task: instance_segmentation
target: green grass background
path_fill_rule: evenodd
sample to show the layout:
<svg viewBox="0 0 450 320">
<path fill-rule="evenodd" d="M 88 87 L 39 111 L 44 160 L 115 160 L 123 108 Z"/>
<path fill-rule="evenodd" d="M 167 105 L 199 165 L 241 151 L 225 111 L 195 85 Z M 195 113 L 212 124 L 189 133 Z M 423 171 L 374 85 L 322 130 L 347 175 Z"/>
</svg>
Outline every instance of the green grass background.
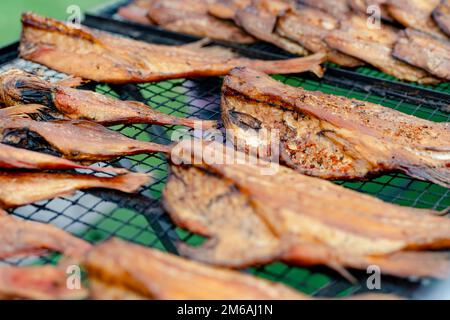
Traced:
<svg viewBox="0 0 450 320">
<path fill-rule="evenodd" d="M 20 32 L 20 16 L 23 11 L 32 11 L 59 19 L 63 19 L 69 15 L 66 12 L 69 5 L 78 5 L 84 11 L 105 3 L 111 2 L 111 0 L 0 0 L 0 47 L 18 40 Z"/>
</svg>

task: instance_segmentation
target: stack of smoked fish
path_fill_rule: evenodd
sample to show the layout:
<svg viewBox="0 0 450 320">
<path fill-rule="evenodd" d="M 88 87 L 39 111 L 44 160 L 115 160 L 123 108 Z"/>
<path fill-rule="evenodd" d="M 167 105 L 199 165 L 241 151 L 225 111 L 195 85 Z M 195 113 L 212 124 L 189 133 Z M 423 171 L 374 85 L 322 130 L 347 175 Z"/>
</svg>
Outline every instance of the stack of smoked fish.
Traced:
<svg viewBox="0 0 450 320">
<path fill-rule="evenodd" d="M 359 179 L 394 171 L 447 188 L 450 184 L 450 123 L 434 123 L 371 103 L 295 88 L 280 83 L 266 74 L 312 72 L 321 77 L 324 58 L 353 67 L 367 61 L 338 46 L 340 37 L 352 36 L 353 23 L 362 26 L 361 16 L 350 13 L 367 5 L 364 1 L 340 2 L 327 11 L 327 1 L 303 1 L 302 7 L 281 1 L 208 1 L 189 6 L 189 15 L 176 15 L 178 1 L 137 1 L 124 14 L 135 15 L 172 29 L 197 30 L 200 19 L 206 17 L 216 32 L 223 31 L 221 37 L 248 44 L 258 38 L 301 53 L 318 52 L 308 57 L 277 61 L 252 60 L 202 42 L 179 46 L 165 46 L 145 43 L 27 13 L 22 16 L 23 29 L 20 50 L 20 56 L 72 76 L 58 82 L 51 82 L 20 70 L 10 70 L 0 74 L 0 186 L 0 259 L 58 252 L 64 257 L 58 266 L 30 267 L 0 267 L 0 298 L 48 299 L 309 299 L 292 289 L 231 270 L 279 261 L 302 266 L 323 265 L 354 281 L 352 270 L 378 264 L 382 273 L 393 276 L 447 278 L 450 274 L 450 254 L 436 249 L 450 249 L 450 221 L 439 212 L 394 205 L 326 181 Z M 150 181 L 150 176 L 121 169 L 88 165 L 129 155 L 166 152 L 172 171 L 163 194 L 163 207 L 177 225 L 207 238 L 205 244 L 194 248 L 182 243 L 178 247 L 183 258 L 114 239 L 93 246 L 50 225 L 16 219 L 3 210 L 69 194 L 80 189 L 105 188 L 132 193 Z M 86 80 L 119 84 L 148 82 L 187 77 L 225 76 L 222 88 L 221 114 L 224 126 L 245 143 L 232 147 L 209 141 L 183 141 L 173 145 L 164 145 L 131 139 L 106 127 L 117 124 L 179 125 L 206 130 L 217 126 L 215 121 L 179 118 L 159 112 L 140 102 L 119 100 L 94 92 L 77 88 Z M 402 45 L 417 35 L 442 42 L 444 37 L 432 23 L 436 19 L 445 26 L 445 5 L 443 1 L 442 7 L 420 31 L 410 29 L 400 33 L 388 26 L 385 33 L 375 35 L 357 30 L 385 53 L 380 64 L 397 73 L 422 82 L 436 81 L 436 75 L 394 58 L 403 54 Z M 254 134 L 264 129 L 279 131 L 276 164 L 253 153 L 252 146 L 268 143 Z M 87 270 L 88 286 L 75 291 L 67 289 L 65 268 L 68 262 L 78 264 Z M 314 36 L 301 42 L 290 32 L 297 19 L 314 24 L 318 18 L 329 31 L 313 29 Z M 382 17 L 387 20 L 399 19 L 407 10 L 398 11 L 389 1 L 371 1 L 383 6 Z M 203 155 L 215 153 L 217 161 L 207 161 Z M 204 37 L 212 30 L 202 30 Z M 357 45 L 356 39 L 346 44 Z"/>
<path fill-rule="evenodd" d="M 119 9 L 119 14 L 122 18 L 140 23 L 157 25 L 168 30 L 237 43 L 246 44 L 259 40 L 273 44 L 293 54 L 304 55 L 320 52 L 326 54 L 329 61 L 345 67 L 353 67 L 369 64 L 401 80 L 429 84 L 450 80 L 450 0 L 197 0 L 135 0 L 130 4 Z"/>
</svg>

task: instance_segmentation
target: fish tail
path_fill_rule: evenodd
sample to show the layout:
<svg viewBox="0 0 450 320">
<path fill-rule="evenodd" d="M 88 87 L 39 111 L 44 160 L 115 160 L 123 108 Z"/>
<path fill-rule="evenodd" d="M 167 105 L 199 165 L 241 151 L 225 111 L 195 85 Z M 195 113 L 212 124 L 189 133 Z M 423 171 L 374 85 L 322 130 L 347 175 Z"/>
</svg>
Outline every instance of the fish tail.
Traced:
<svg viewBox="0 0 450 320">
<path fill-rule="evenodd" d="M 274 61 L 266 61 L 262 60 L 254 61 L 256 60 L 248 62 L 248 67 L 270 74 L 285 74 L 300 73 L 308 71 L 312 72 L 319 77 L 322 77 L 324 73 L 324 68 L 320 65 L 327 60 L 327 55 L 323 53 L 318 53 L 316 54 L 305 57 L 284 60 Z"/>
<path fill-rule="evenodd" d="M 119 190 L 126 193 L 133 193 L 137 191 L 144 185 L 148 184 L 151 180 L 151 176 L 147 174 L 137 173 L 129 173 L 124 175 L 118 176 L 111 178 L 105 178 L 104 182 L 103 187 L 109 187 L 113 189 Z"/>
<path fill-rule="evenodd" d="M 404 171 L 409 175 L 415 178 L 432 182 L 446 188 L 450 188 L 450 168 L 446 167 L 409 167 Z"/>
</svg>

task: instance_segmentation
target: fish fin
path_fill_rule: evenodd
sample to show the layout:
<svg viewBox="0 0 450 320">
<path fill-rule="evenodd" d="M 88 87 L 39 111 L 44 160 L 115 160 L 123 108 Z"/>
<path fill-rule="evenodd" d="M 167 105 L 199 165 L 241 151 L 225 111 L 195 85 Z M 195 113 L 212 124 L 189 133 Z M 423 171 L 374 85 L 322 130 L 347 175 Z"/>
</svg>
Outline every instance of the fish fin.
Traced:
<svg viewBox="0 0 450 320">
<path fill-rule="evenodd" d="M 432 182 L 446 188 L 450 188 L 450 168 L 444 167 L 432 168 L 434 167 L 422 167 L 412 166 L 405 169 L 404 170 L 407 174 L 415 178 Z"/>
<path fill-rule="evenodd" d="M 111 178 L 109 182 L 113 188 L 121 191 L 127 193 L 133 193 L 140 189 L 144 185 L 148 184 L 151 180 L 151 176 L 149 174 L 135 173 L 129 173 L 124 175 L 118 176 Z"/>
</svg>

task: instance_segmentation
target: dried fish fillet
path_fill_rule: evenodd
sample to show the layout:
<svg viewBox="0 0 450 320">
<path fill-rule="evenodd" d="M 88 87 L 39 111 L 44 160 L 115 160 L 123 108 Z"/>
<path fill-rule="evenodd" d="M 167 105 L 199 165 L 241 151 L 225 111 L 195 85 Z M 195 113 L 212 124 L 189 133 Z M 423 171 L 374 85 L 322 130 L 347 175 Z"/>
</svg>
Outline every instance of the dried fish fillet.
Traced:
<svg viewBox="0 0 450 320">
<path fill-rule="evenodd" d="M 0 142 L 10 145 L 35 151 L 43 152 L 64 157 L 71 160 L 84 161 L 99 161 L 113 159 L 121 156 L 145 153 L 163 152 L 168 153 L 171 147 L 150 142 L 140 141 L 129 138 L 117 132 L 108 129 L 98 124 L 92 122 L 80 120 L 58 120 L 47 122 L 41 122 L 25 118 L 8 118 L 4 119 L 0 119 Z"/>
<path fill-rule="evenodd" d="M 77 120 L 88 120 L 105 125 L 126 124 L 140 123 L 166 125 L 181 125 L 207 129 L 216 125 L 215 121 L 203 121 L 195 119 L 180 118 L 159 112 L 140 102 L 134 101 L 122 101 L 91 91 L 75 89 L 61 84 L 61 82 L 55 84 L 23 71 L 14 69 L 0 74 L 0 101 L 6 106 L 14 106 L 18 104 L 39 104 L 47 107 L 39 106 L 33 113 L 34 117 L 44 120 L 50 120 L 63 118 Z"/>
<path fill-rule="evenodd" d="M 441 37 L 446 38 L 446 36 L 440 29 L 432 17 L 432 13 L 440 3 L 440 0 L 387 0 L 387 8 L 390 15 L 396 20 L 404 26 L 408 28 L 413 28 Z"/>
<path fill-rule="evenodd" d="M 283 285 L 269 282 L 252 276 L 229 270 L 211 267 L 152 249 L 139 246 L 116 239 L 111 239 L 95 247 L 88 254 L 84 264 L 87 270 L 89 279 L 113 284 L 126 290 L 134 292 L 148 299 L 170 299 L 174 300 L 183 299 L 197 300 L 202 299 L 224 300 L 235 299 L 262 300 L 277 299 L 308 299 L 308 297 Z M 102 293 L 97 291 L 96 297 L 100 298 Z"/>
<path fill-rule="evenodd" d="M 86 169 L 100 172 L 115 173 L 125 173 L 129 172 L 125 169 L 107 168 L 84 166 L 68 160 L 45 154 L 14 147 L 0 143 L 0 168 L 5 169 L 18 169 L 41 170 L 57 170 L 80 169 Z"/>
<path fill-rule="evenodd" d="M 426 84 L 436 83 L 440 81 L 424 70 L 412 66 L 396 59 L 392 55 L 393 49 L 398 37 L 399 30 L 386 25 L 381 25 L 382 28 L 372 27 L 367 22 L 367 17 L 353 15 L 347 19 L 343 20 L 339 29 L 331 32 L 325 39 L 326 43 L 332 48 L 366 62 L 378 68 L 382 71 L 399 79 Z"/>
<path fill-rule="evenodd" d="M 439 6 L 433 11 L 433 15 L 434 19 L 437 23 L 443 32 L 445 32 L 449 37 L 450 35 L 450 1 L 448 0 L 442 0 Z"/>
<path fill-rule="evenodd" d="M 393 55 L 397 58 L 410 64 L 423 69 L 438 77 L 448 80 L 450 80 L 450 41 L 438 38 L 423 32 L 410 29 L 406 29 L 401 34 L 394 48 Z"/>
<path fill-rule="evenodd" d="M 255 69 L 270 73 L 295 73 L 311 71 L 321 75 L 322 71 L 320 65 L 324 60 L 324 55 L 315 55 L 311 57 L 272 61 L 230 57 L 229 50 L 212 50 L 191 45 L 185 46 L 171 46 L 150 44 L 134 40 L 116 37 L 102 32 L 85 28 L 76 28 L 62 22 L 30 13 L 25 13 L 22 17 L 23 29 L 20 48 L 20 54 L 22 58 L 40 63 L 58 71 L 84 78 L 101 82 L 116 83 L 137 83 L 195 76 L 218 76 L 227 74 L 234 66 L 250 66 Z M 83 52 L 84 57 L 80 58 L 79 52 Z"/>
<path fill-rule="evenodd" d="M 117 190 L 124 192 L 131 193 L 136 191 L 141 187 L 150 181 L 150 177 L 145 174 L 130 173 L 125 175 L 110 177 L 99 177 L 91 175 L 63 173 L 14 172 L 0 172 L 0 207 L 7 208 L 12 208 L 44 200 L 73 194 L 75 191 L 80 190 L 96 188 L 103 188 Z"/>
<path fill-rule="evenodd" d="M 387 203 L 373 197 L 356 192 L 323 180 L 302 175 L 284 167 L 278 167 L 276 175 L 264 175 L 260 173 L 265 163 L 235 163 L 224 157 L 223 161 L 207 161 L 187 167 L 183 166 L 175 167 L 163 193 L 163 205 L 177 224 L 193 232 L 208 236 L 208 241 L 198 247 L 180 246 L 181 253 L 190 258 L 211 264 L 239 268 L 281 260 L 292 264 L 307 265 L 325 265 L 342 272 L 346 268 L 366 269 L 368 265 L 377 264 L 383 273 L 403 277 L 415 276 L 422 277 L 447 277 L 450 273 L 450 254 L 425 251 L 429 249 L 446 248 L 450 247 L 450 220 L 434 216 L 434 211 L 404 207 Z M 211 152 L 208 147 L 213 147 L 225 154 L 223 146 L 203 145 L 181 147 L 191 152 L 184 152 L 179 156 L 186 164 L 191 156 L 200 157 Z M 245 209 L 245 219 L 241 222 L 241 208 Z M 209 186 L 208 193 L 203 186 Z"/>
<path fill-rule="evenodd" d="M 142 22 L 142 15 L 147 19 L 146 24 L 151 22 L 165 29 L 172 31 L 185 33 L 200 37 L 246 44 L 252 43 L 256 40 L 232 23 L 218 19 L 208 14 L 208 8 L 209 0 L 150 0 L 141 3 L 135 1 L 127 6 L 120 8 L 118 13 L 123 17 L 133 21 Z"/>
<path fill-rule="evenodd" d="M 83 299 L 88 297 L 88 292 L 85 288 L 75 289 L 69 289 L 67 285 L 67 275 L 63 269 L 51 266 L 16 267 L 14 266 L 4 266 L 0 268 L 0 299 L 12 299 L 59 300 L 76 300 Z"/>
<path fill-rule="evenodd" d="M 357 59 L 342 53 L 336 50 L 329 48 L 324 39 L 330 31 L 337 29 L 339 25 L 339 21 L 332 16 L 320 10 L 308 7 L 297 7 L 296 10 L 288 10 L 283 16 L 279 18 L 276 31 L 282 36 L 297 42 L 303 46 L 308 50 L 315 53 L 320 52 L 326 53 L 329 61 L 343 66 L 350 67 L 361 66 L 363 62 Z"/>
<path fill-rule="evenodd" d="M 78 258 L 83 258 L 87 251 L 91 249 L 90 244 L 67 233 L 53 226 L 41 223 L 21 220 L 8 215 L 0 208 L 0 237 L 1 241 L 0 252 L 0 259 L 20 256 L 42 254 L 44 250 L 48 250 L 60 253 L 67 257 Z"/>
<path fill-rule="evenodd" d="M 401 171 L 413 177 L 430 181 L 450 188 L 450 123 L 436 123 L 411 116 L 389 108 L 367 102 L 292 87 L 281 83 L 261 73 L 243 68 L 233 70 L 226 78 L 222 90 L 222 115 L 226 128 L 231 129 L 247 149 L 253 145 L 265 147 L 270 141 L 259 138 L 258 133 L 263 129 L 270 131 L 279 130 L 280 159 L 286 165 L 302 173 L 327 179 L 359 179 L 389 171 Z"/>
</svg>

